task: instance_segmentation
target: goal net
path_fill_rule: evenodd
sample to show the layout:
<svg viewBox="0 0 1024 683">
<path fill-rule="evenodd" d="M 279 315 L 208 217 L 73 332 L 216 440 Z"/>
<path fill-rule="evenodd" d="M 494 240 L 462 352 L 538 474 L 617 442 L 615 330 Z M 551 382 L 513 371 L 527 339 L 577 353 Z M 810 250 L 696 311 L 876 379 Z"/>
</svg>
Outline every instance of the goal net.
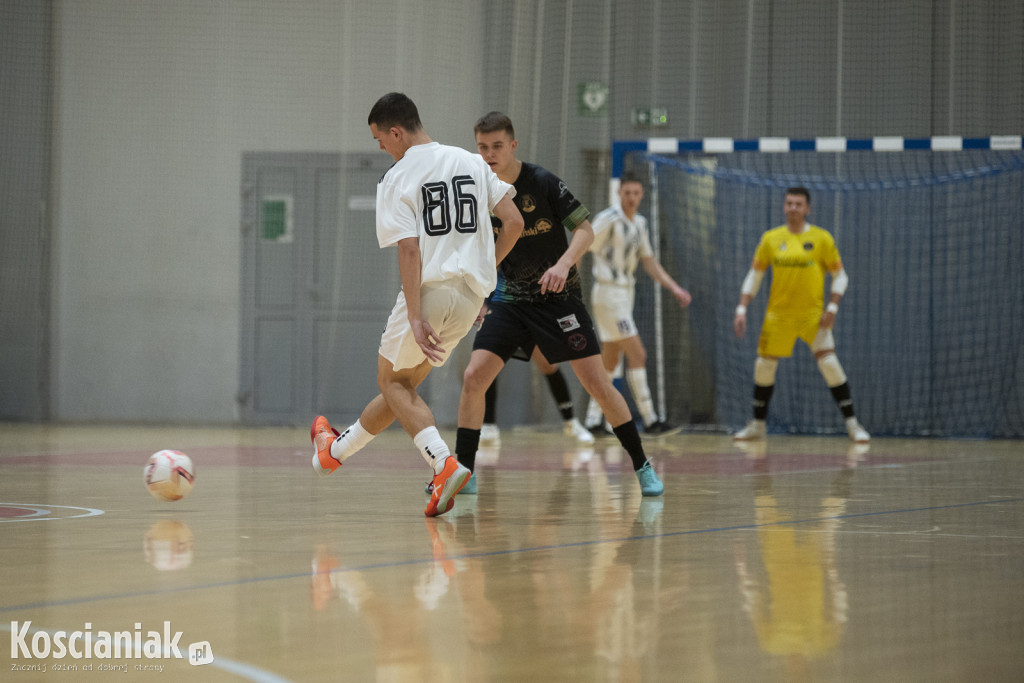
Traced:
<svg viewBox="0 0 1024 683">
<path fill-rule="evenodd" d="M 770 270 L 749 310 L 746 338 L 735 337 L 732 323 L 741 285 L 762 232 L 784 223 L 783 203 L 785 187 L 807 186 L 812 198 L 810 221 L 832 232 L 851 280 L 834 328 L 837 354 L 848 375 L 858 416 L 871 434 L 988 437 L 1024 437 L 1024 157 L 1018 137 L 1007 146 L 960 144 L 956 150 L 935 151 L 927 141 L 907 142 L 896 151 L 878 151 L 869 143 L 836 152 L 815 151 L 815 145 L 788 145 L 784 154 L 752 150 L 707 154 L 707 144 L 669 154 L 627 150 L 617 161 L 617 172 L 641 176 L 648 189 L 641 212 L 649 216 L 661 263 L 693 296 L 692 306 L 683 310 L 647 278 L 638 283 L 636 315 L 649 355 L 653 389 L 668 420 L 709 429 L 734 429 L 750 419 L 757 340 L 771 282 Z M 841 433 L 844 423 L 808 348 L 799 341 L 792 358 L 780 362 L 768 419 L 769 431 L 808 434 Z"/>
</svg>

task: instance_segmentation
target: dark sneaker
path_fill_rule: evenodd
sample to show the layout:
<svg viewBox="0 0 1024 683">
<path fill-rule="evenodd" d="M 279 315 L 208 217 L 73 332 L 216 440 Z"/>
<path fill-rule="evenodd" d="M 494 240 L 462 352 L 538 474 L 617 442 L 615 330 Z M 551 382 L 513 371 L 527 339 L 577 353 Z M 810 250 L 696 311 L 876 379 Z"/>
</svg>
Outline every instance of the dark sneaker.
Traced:
<svg viewBox="0 0 1024 683">
<path fill-rule="evenodd" d="M 682 426 L 673 426 L 659 419 L 658 421 L 646 426 L 643 433 L 645 436 L 660 437 L 676 434 L 682 431 Z"/>
</svg>

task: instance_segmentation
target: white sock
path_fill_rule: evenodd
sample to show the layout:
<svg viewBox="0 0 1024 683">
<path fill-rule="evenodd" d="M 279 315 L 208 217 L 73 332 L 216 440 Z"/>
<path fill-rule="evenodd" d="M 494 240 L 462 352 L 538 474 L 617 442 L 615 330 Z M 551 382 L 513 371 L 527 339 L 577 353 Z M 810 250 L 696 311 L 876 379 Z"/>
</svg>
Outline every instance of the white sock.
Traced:
<svg viewBox="0 0 1024 683">
<path fill-rule="evenodd" d="M 591 397 L 589 401 L 587 412 L 585 418 L 584 424 L 589 428 L 595 427 L 600 424 L 602 417 L 602 412 L 600 406 L 596 400 Z"/>
<path fill-rule="evenodd" d="M 648 384 L 646 369 L 642 368 L 631 368 L 626 370 L 626 380 L 645 425 L 649 425 L 657 421 L 658 417 L 654 409 L 654 405 Z"/>
<path fill-rule="evenodd" d="M 375 436 L 367 431 L 363 427 L 359 421 L 358 421 L 342 432 L 341 436 L 334 441 L 331 445 L 330 452 L 331 456 L 340 462 L 343 462 L 368 444 Z"/>
<path fill-rule="evenodd" d="M 445 460 L 450 456 L 449 448 L 441 437 L 435 426 L 430 426 L 417 433 L 413 440 L 425 460 L 431 467 L 436 475 L 444 469 Z"/>
</svg>

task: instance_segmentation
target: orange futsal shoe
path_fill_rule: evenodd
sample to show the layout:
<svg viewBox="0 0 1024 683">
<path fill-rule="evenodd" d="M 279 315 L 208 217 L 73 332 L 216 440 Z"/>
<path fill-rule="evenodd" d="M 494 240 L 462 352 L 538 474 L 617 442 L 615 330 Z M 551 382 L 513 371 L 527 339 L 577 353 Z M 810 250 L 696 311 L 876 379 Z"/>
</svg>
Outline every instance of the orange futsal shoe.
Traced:
<svg viewBox="0 0 1024 683">
<path fill-rule="evenodd" d="M 340 436 L 339 432 L 331 427 L 326 417 L 318 415 L 311 426 L 311 439 L 315 449 L 315 453 L 312 459 L 312 467 L 321 477 L 331 474 L 343 464 L 331 456 L 330 451 L 331 444 Z"/>
<path fill-rule="evenodd" d="M 446 459 L 442 473 L 434 475 L 432 482 L 433 486 L 430 501 L 424 513 L 428 517 L 432 517 L 446 513 L 454 506 L 454 497 L 461 490 L 468 480 L 471 474 L 468 468 L 460 464 L 455 456 L 450 456 Z"/>
</svg>

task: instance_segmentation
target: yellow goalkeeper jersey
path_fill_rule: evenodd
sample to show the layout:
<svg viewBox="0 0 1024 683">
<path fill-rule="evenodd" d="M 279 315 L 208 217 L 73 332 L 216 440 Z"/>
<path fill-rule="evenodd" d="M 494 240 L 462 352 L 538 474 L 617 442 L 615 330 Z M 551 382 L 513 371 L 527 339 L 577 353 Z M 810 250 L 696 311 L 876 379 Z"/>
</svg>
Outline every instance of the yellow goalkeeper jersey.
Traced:
<svg viewBox="0 0 1024 683">
<path fill-rule="evenodd" d="M 768 230 L 763 234 L 753 259 L 753 267 L 758 270 L 765 270 L 771 265 L 773 273 L 766 315 L 789 319 L 802 319 L 820 314 L 824 306 L 824 293 L 825 273 L 837 270 L 842 267 L 840 255 L 831 234 L 822 228 L 808 224 L 806 230 L 795 235 L 784 225 Z"/>
</svg>

